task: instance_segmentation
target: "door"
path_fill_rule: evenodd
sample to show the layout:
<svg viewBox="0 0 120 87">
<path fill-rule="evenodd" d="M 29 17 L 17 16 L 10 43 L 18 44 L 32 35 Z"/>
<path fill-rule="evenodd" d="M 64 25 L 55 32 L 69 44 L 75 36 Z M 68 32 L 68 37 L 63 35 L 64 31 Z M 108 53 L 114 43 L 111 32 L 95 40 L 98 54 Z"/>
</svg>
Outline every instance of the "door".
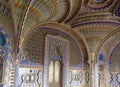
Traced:
<svg viewBox="0 0 120 87">
<path fill-rule="evenodd" d="M 49 66 L 49 87 L 62 87 L 62 69 L 61 64 L 59 60 L 51 60 Z"/>
</svg>

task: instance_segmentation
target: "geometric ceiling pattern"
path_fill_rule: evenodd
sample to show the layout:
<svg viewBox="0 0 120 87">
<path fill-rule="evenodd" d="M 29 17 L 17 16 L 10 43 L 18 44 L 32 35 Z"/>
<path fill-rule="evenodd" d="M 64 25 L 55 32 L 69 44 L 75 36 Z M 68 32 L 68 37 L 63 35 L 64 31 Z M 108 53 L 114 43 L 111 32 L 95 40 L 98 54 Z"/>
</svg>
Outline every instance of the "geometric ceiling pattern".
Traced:
<svg viewBox="0 0 120 87">
<path fill-rule="evenodd" d="M 115 0 L 89 0 L 88 7 L 91 9 L 95 10 L 99 10 L 104 9 L 110 6 L 110 4 L 111 6 L 114 1 Z"/>
<path fill-rule="evenodd" d="M 37 25 L 44 22 L 50 21 L 59 23 L 69 27 L 80 34 L 82 34 L 87 41 L 89 45 L 89 48 L 91 52 L 94 52 L 99 43 L 107 34 L 120 27 L 120 9 L 119 0 L 0 0 L 0 16 L 5 17 L 7 21 L 9 21 L 10 24 L 12 24 L 12 28 L 11 32 L 15 32 L 12 34 L 14 38 L 14 43 L 12 44 L 16 44 L 16 49 L 17 51 L 17 47 L 21 41 L 22 40 L 23 40 L 28 33 L 33 28 Z"/>
</svg>

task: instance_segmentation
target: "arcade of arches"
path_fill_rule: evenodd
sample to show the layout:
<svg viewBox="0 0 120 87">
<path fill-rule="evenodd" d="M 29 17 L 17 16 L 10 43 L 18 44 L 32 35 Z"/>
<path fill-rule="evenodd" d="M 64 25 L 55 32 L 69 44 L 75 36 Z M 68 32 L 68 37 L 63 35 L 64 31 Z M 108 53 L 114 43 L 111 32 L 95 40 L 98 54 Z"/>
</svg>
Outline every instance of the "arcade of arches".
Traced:
<svg viewBox="0 0 120 87">
<path fill-rule="evenodd" d="M 0 87 L 120 87 L 120 0 L 0 0 Z"/>
</svg>

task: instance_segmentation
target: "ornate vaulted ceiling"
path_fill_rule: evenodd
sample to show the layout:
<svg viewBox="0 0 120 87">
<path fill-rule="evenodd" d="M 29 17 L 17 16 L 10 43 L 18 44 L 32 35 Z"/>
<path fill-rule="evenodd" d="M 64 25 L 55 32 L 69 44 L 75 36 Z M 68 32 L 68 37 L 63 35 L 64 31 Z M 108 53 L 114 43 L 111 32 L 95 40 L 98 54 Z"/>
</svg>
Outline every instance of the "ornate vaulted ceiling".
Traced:
<svg viewBox="0 0 120 87">
<path fill-rule="evenodd" d="M 40 23 L 47 21 L 52 21 L 63 24 L 64 26 L 68 26 L 72 29 L 83 34 L 83 35 L 88 43 L 89 47 L 91 52 L 95 51 L 96 48 L 99 42 L 110 32 L 120 27 L 120 1 L 118 0 L 0 0 L 0 13 L 1 17 L 4 17 L 7 22 L 7 23 L 11 25 L 11 27 L 8 32 L 12 32 L 12 35 L 15 39 L 14 43 L 18 45 L 21 44 L 27 34 L 32 28 Z"/>
</svg>

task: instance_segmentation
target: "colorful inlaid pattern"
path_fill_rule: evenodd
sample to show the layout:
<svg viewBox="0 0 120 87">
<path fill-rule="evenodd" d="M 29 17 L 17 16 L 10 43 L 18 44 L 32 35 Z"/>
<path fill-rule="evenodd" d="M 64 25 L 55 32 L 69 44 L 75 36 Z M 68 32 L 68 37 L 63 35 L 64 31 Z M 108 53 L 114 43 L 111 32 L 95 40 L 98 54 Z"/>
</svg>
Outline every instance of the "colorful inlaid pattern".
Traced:
<svg viewBox="0 0 120 87">
<path fill-rule="evenodd" d="M 0 31 L 3 35 L 3 37 L 5 40 L 5 45 L 4 43 L 3 47 L 5 51 L 5 54 L 7 54 L 6 59 L 6 61 L 12 59 L 11 52 L 12 54 L 12 50 L 11 43 L 9 38 L 9 34 L 6 32 L 0 27 Z"/>
<path fill-rule="evenodd" d="M 99 53 L 98 57 L 98 61 L 104 61 L 104 54 L 103 53 Z"/>
<path fill-rule="evenodd" d="M 10 10 L 11 9 L 1 3 L 0 4 L 0 13 L 8 19 L 10 20 L 12 17 Z"/>
<path fill-rule="evenodd" d="M 94 10 L 99 10 L 104 9 L 108 7 L 113 4 L 114 0 L 89 0 L 88 7 L 89 8 L 93 9 Z"/>
<path fill-rule="evenodd" d="M 11 68 L 11 63 L 12 57 L 11 52 L 12 54 L 12 49 L 11 42 L 9 38 L 9 34 L 8 33 L 4 31 L 2 27 L 0 27 L 0 31 L 3 35 L 3 37 L 5 40 L 5 41 L 4 45 L 0 47 L 0 51 L 4 52 L 2 54 L 5 60 L 6 65 L 4 69 L 5 70 L 4 73 L 5 73 L 4 76 L 4 87 L 10 87 L 10 79 L 8 79 L 12 76 L 10 76 Z"/>
<path fill-rule="evenodd" d="M 85 74 L 85 79 L 86 83 L 89 83 L 90 77 L 89 72 L 87 70 Z"/>
<path fill-rule="evenodd" d="M 110 73 L 110 84 L 114 87 L 118 87 L 120 84 L 120 73 L 114 72 L 115 73 Z"/>
<path fill-rule="evenodd" d="M 21 87 L 42 87 L 42 70 L 38 69 L 26 68 L 20 68 L 19 71 L 19 77 L 18 84 L 19 82 L 18 86 Z"/>
<path fill-rule="evenodd" d="M 25 5 L 27 4 L 28 0 L 14 0 L 14 6 L 17 7 L 24 9 Z"/>
<path fill-rule="evenodd" d="M 104 81 L 104 74 L 105 73 L 101 72 L 99 74 L 99 83 L 100 87 L 103 87 Z"/>
<path fill-rule="evenodd" d="M 117 73 L 117 80 L 120 85 L 120 73 Z"/>
<path fill-rule="evenodd" d="M 70 72 L 70 83 L 71 87 L 80 86 L 82 85 L 83 79 L 83 75 L 82 71 L 72 70 Z"/>
<path fill-rule="evenodd" d="M 40 1 L 33 1 L 30 8 L 31 13 L 33 11 L 35 14 L 44 16 L 44 15 L 48 16 L 47 12 L 49 12 L 49 7 L 48 9 L 47 4 L 44 3 L 46 2 Z M 40 3 L 41 3 L 41 4 L 40 5 Z"/>
<path fill-rule="evenodd" d="M 71 28 L 72 26 L 72 28 L 84 26 L 89 25 L 95 25 L 96 24 L 103 25 L 107 24 L 106 25 L 116 26 L 120 25 L 120 23 L 118 22 L 113 22 L 105 21 L 99 22 L 101 21 L 98 21 L 94 22 L 88 22 L 82 23 L 72 24 Z"/>
</svg>

